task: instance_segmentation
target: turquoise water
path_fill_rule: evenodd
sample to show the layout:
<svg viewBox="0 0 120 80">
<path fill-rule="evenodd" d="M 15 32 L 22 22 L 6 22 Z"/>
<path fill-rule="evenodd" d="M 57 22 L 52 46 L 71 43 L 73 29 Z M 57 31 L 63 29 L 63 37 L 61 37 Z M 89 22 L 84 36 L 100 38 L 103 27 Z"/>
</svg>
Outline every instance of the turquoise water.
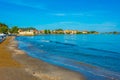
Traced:
<svg viewBox="0 0 120 80">
<path fill-rule="evenodd" d="M 86 76 L 87 80 L 120 80 L 120 35 L 106 35 L 100 34 L 102 35 L 43 35 L 27 37 L 25 36 L 16 37 L 16 41 L 17 40 L 19 44 L 19 48 L 25 51 L 28 55 L 33 57 L 55 65 L 70 69 L 81 73 Z"/>
</svg>

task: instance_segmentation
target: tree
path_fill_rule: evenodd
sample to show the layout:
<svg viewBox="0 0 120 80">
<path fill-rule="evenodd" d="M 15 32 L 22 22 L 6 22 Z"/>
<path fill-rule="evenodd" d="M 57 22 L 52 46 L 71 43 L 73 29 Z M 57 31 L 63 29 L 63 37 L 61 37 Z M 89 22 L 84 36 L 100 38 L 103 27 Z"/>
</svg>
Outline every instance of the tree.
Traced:
<svg viewBox="0 0 120 80">
<path fill-rule="evenodd" d="M 45 35 L 46 34 L 50 34 L 52 32 L 49 30 L 44 30 Z"/>
<path fill-rule="evenodd" d="M 84 34 L 82 32 L 78 31 L 77 34 Z"/>
<path fill-rule="evenodd" d="M 118 32 L 116 31 L 114 31 L 113 34 L 118 34 Z"/>
<path fill-rule="evenodd" d="M 92 34 L 98 34 L 98 32 L 96 31 L 90 31 L 87 33 Z"/>
<path fill-rule="evenodd" d="M 47 33 L 50 34 L 52 32 L 49 30 L 47 30 Z"/>
<path fill-rule="evenodd" d="M 32 27 L 28 27 L 26 28 L 19 28 L 24 31 L 36 30 L 38 29 Z"/>
<path fill-rule="evenodd" d="M 10 33 L 18 33 L 19 28 L 16 26 L 15 26 L 10 29 Z"/>
<path fill-rule="evenodd" d="M 47 30 L 44 30 L 44 33 L 47 34 Z"/>
<path fill-rule="evenodd" d="M 54 31 L 63 31 L 63 29 L 57 29 Z"/>
<path fill-rule="evenodd" d="M 2 23 L 0 23 L 0 33 L 2 33 L 7 34 L 9 29 L 7 25 Z"/>
</svg>

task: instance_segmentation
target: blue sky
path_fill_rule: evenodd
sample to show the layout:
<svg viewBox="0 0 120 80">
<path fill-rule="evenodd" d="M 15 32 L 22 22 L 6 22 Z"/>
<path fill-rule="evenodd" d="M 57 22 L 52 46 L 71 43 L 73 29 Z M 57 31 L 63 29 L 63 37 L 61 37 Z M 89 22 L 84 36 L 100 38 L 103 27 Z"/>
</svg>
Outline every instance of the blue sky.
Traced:
<svg viewBox="0 0 120 80">
<path fill-rule="evenodd" d="M 120 0 L 0 0 L 0 22 L 6 23 L 7 24 L 11 27 L 15 25 L 21 27 L 30 27 L 32 26 L 37 28 L 38 29 L 54 29 L 58 28 L 69 29 L 90 30 L 105 31 L 120 31 Z"/>
</svg>

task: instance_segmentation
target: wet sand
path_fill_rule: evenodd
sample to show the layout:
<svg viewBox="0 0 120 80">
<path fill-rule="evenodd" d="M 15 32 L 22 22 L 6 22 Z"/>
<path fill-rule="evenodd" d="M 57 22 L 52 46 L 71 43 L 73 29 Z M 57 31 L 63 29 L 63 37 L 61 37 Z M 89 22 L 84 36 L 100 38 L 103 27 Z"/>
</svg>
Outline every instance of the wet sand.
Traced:
<svg viewBox="0 0 120 80">
<path fill-rule="evenodd" d="M 67 69 L 52 65 L 37 59 L 33 58 L 29 56 L 23 51 L 18 49 L 17 46 L 18 46 L 16 41 L 13 39 L 16 37 L 8 37 L 4 42 L 0 44 L 0 80 L 85 80 L 85 79 L 82 75 L 78 73 Z"/>
</svg>

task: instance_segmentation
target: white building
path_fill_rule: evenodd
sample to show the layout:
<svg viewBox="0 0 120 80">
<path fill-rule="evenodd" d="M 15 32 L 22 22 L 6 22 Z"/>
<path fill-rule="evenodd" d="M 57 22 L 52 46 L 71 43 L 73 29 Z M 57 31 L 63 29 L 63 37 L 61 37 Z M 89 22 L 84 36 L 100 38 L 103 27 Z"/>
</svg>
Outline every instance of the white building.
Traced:
<svg viewBox="0 0 120 80">
<path fill-rule="evenodd" d="M 19 35 L 22 35 L 25 36 L 23 35 L 27 36 L 31 36 L 35 34 L 34 31 L 35 30 L 25 31 L 20 30 L 18 31 Z"/>
</svg>

